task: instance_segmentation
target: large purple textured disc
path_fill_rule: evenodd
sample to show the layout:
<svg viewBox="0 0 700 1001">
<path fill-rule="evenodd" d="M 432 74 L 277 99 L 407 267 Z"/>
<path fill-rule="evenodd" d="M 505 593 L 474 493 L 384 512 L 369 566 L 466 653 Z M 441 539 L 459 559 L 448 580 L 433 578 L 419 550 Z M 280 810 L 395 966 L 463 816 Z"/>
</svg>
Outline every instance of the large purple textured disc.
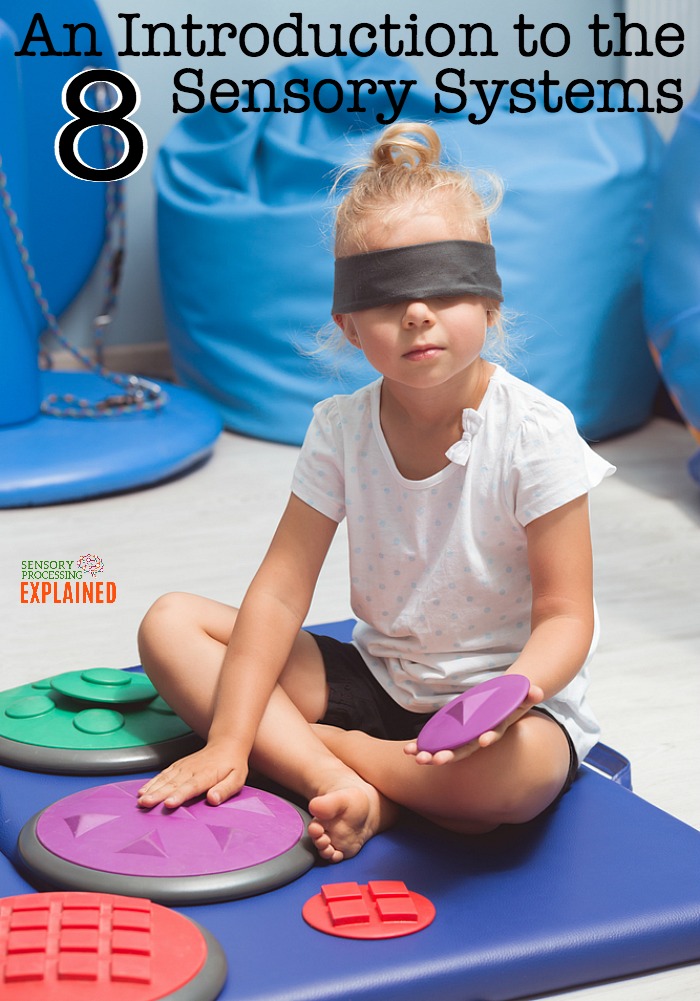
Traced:
<svg viewBox="0 0 700 1001">
<path fill-rule="evenodd" d="M 307 813 L 276 795 L 247 786 L 235 797 L 213 808 L 202 797 L 173 810 L 160 806 L 145 811 L 137 805 L 137 794 L 143 780 L 131 780 L 91 788 L 75 793 L 49 806 L 25 825 L 19 839 L 20 852 L 27 867 L 52 886 L 147 896 L 156 901 L 192 903 L 256 894 L 290 881 L 309 869 L 316 859 L 306 831 Z"/>
<path fill-rule="evenodd" d="M 434 753 L 440 750 L 453 749 L 477 738 L 483 733 L 497 726 L 521 705 L 529 692 L 530 681 L 522 675 L 510 674 L 500 676 L 477 685 L 458 696 L 437 712 L 424 726 L 417 737 L 418 749 Z"/>
</svg>

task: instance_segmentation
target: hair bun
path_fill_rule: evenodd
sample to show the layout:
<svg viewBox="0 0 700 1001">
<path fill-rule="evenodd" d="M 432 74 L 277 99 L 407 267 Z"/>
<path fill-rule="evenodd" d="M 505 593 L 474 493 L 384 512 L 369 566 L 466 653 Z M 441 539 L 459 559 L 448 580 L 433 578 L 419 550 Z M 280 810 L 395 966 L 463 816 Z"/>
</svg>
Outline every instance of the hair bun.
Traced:
<svg viewBox="0 0 700 1001">
<path fill-rule="evenodd" d="M 426 123 L 411 123 L 397 122 L 383 131 L 372 150 L 371 166 L 377 169 L 396 167 L 414 169 L 419 169 L 439 164 L 441 155 L 441 142 L 435 130 Z"/>
</svg>

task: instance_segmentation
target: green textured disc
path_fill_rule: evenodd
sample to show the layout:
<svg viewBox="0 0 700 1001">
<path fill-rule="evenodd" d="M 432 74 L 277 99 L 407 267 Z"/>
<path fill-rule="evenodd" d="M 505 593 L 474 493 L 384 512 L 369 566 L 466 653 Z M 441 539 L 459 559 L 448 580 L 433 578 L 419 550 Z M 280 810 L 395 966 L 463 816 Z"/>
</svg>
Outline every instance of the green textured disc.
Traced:
<svg viewBox="0 0 700 1001">
<path fill-rule="evenodd" d="M 80 672 L 71 672 L 0 692 L 0 762 L 34 770 L 97 774 L 159 767 L 201 746 L 201 742 L 156 692 L 150 681 L 142 673 L 99 668 Z M 78 698 L 77 691 L 87 691 L 90 697 Z"/>
</svg>

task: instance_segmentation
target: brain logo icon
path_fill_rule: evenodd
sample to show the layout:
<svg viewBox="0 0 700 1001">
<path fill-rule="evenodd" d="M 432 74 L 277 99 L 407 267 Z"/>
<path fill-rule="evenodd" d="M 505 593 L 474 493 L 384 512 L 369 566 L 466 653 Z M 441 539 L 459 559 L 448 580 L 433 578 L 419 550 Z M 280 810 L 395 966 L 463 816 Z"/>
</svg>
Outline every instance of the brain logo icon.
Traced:
<svg viewBox="0 0 700 1001">
<path fill-rule="evenodd" d="M 84 573 L 88 573 L 94 577 L 104 572 L 104 562 L 99 556 L 91 554 L 84 554 L 77 561 L 77 565 Z"/>
</svg>

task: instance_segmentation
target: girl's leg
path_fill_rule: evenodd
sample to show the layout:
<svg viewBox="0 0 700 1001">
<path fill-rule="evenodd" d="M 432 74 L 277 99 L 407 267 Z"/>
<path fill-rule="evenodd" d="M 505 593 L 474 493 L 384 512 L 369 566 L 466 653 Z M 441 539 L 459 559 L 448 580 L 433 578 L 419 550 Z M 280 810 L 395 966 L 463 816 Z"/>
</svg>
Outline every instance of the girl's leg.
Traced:
<svg viewBox="0 0 700 1001">
<path fill-rule="evenodd" d="M 324 715 L 327 699 L 325 673 L 320 652 L 313 638 L 301 632 L 258 729 L 250 761 L 258 770 L 307 798 L 314 818 L 308 829 L 322 857 L 334 862 L 355 854 L 369 837 L 393 823 L 400 803 L 446 828 L 467 833 L 480 833 L 505 823 L 521 823 L 535 816 L 555 798 L 562 786 L 568 770 L 568 744 L 558 725 L 539 714 L 531 714 L 512 726 L 500 742 L 461 761 L 441 766 L 421 766 L 403 752 L 404 741 L 382 741 L 360 732 L 310 724 Z M 201 735 L 206 737 L 211 721 L 219 671 L 237 613 L 235 608 L 191 595 L 173 594 L 158 600 L 146 617 L 138 635 L 143 665 L 166 701 Z"/>
<path fill-rule="evenodd" d="M 368 838 L 394 821 L 397 808 L 322 742 L 309 723 L 323 717 L 327 703 L 327 688 L 323 661 L 316 642 L 309 634 L 301 631 L 257 731 L 250 762 L 259 771 L 309 799 L 343 791 L 343 804 L 336 813 L 333 842 L 324 838 L 318 849 L 323 858 L 334 861 L 356 854 Z M 213 714 L 215 693 L 222 661 L 238 613 L 235 608 L 190 594 L 169 594 L 158 600 L 147 613 L 139 631 L 139 648 L 144 668 L 166 702 L 198 733 L 206 738 Z"/>
<path fill-rule="evenodd" d="M 568 742 L 559 725 L 541 714 L 533 713 L 524 717 L 511 727 L 499 742 L 486 749 L 480 749 L 468 758 L 445 765 L 420 765 L 403 751 L 404 741 L 379 740 L 357 731 L 342 731 L 320 725 L 313 727 L 326 745 L 385 796 L 448 829 L 464 833 L 483 833 L 505 823 L 523 823 L 538 815 L 557 797 L 565 781 L 570 763 Z M 337 792 L 313 799 L 310 808 L 319 826 L 313 831 L 318 845 L 332 843 L 337 815 L 343 812 L 343 793 Z"/>
</svg>

